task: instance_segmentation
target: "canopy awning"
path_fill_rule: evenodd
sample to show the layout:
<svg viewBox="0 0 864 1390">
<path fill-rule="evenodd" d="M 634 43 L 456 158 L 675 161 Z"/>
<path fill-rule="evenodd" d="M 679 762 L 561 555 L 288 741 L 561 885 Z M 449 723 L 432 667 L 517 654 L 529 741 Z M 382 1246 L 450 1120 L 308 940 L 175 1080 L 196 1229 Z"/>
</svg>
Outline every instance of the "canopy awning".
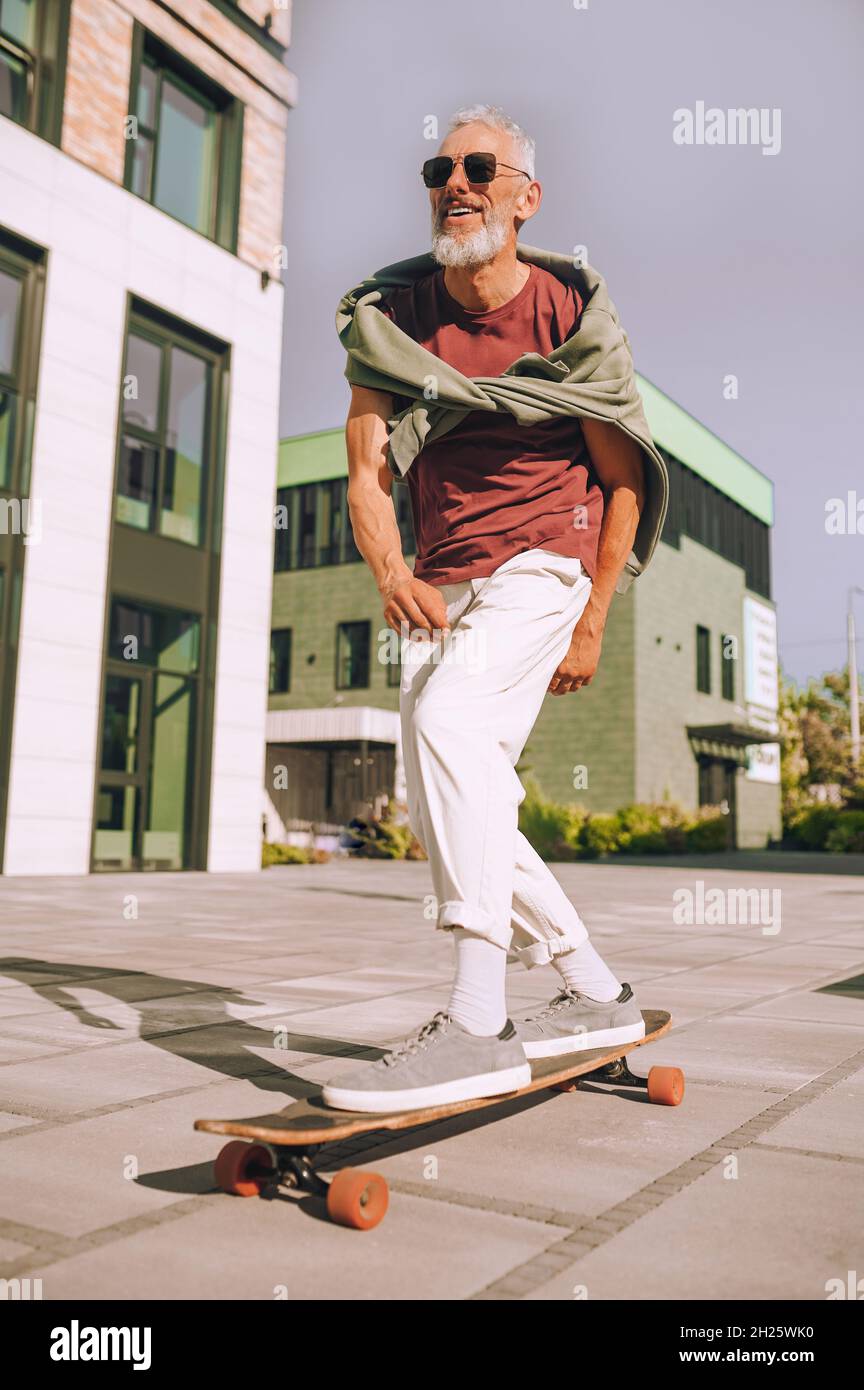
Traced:
<svg viewBox="0 0 864 1390">
<path fill-rule="evenodd" d="M 746 766 L 748 761 L 746 751 L 750 745 L 777 742 L 778 735 L 752 725 L 730 722 L 721 724 L 697 726 L 687 726 L 687 733 L 694 756 L 716 758 L 734 762 L 741 766 Z"/>
</svg>

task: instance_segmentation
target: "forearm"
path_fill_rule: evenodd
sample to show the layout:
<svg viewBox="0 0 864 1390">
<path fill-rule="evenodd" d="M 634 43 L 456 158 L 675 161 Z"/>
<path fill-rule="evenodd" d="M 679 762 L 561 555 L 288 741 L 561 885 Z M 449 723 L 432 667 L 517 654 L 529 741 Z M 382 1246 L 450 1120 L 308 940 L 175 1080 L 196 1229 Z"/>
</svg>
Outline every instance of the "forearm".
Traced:
<svg viewBox="0 0 864 1390">
<path fill-rule="evenodd" d="M 349 483 L 348 492 L 349 515 L 356 545 L 374 576 L 379 592 L 387 595 L 398 585 L 411 577 L 411 572 L 404 559 L 401 538 L 391 497 L 381 489 L 377 481 L 358 480 Z"/>
<path fill-rule="evenodd" d="M 346 446 L 349 478 L 347 496 L 350 521 L 357 547 L 372 572 L 380 592 L 389 594 L 394 586 L 410 578 L 410 571 L 404 560 L 400 535 L 391 496 L 392 480 L 387 463 L 388 445 L 387 421 L 392 409 L 392 401 L 388 394 L 354 386 L 346 428 Z"/>
<path fill-rule="evenodd" d="M 596 570 L 591 594 L 579 624 L 586 629 L 600 631 L 604 628 L 618 579 L 631 552 L 639 521 L 641 498 L 630 486 L 620 486 L 612 489 L 605 498 L 604 513 L 598 545 Z"/>
</svg>

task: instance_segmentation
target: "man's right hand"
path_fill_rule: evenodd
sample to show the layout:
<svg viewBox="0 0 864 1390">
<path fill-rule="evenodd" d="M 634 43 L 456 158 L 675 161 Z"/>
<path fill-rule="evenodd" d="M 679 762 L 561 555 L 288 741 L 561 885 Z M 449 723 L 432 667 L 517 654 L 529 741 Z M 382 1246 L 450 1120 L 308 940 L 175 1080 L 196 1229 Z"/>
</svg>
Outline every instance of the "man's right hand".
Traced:
<svg viewBox="0 0 864 1390">
<path fill-rule="evenodd" d="M 407 625 L 409 634 L 420 629 L 432 634 L 449 629 L 446 604 L 439 589 L 409 574 L 406 578 L 400 580 L 381 590 L 384 607 L 384 616 L 388 625 L 401 635 L 404 630 L 403 625 Z"/>
</svg>

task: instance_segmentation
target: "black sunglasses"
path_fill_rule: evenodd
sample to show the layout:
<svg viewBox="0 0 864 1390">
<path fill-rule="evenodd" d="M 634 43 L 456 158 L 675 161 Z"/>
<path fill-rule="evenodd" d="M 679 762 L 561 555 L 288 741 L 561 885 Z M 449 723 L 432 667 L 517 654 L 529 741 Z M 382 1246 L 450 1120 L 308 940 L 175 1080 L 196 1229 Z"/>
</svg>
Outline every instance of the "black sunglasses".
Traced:
<svg viewBox="0 0 864 1390">
<path fill-rule="evenodd" d="M 466 179 L 470 184 L 485 184 L 494 180 L 499 169 L 509 169 L 516 173 L 531 177 L 527 172 L 498 162 L 495 155 L 490 153 L 476 152 L 453 158 L 446 156 L 435 156 L 424 162 L 421 171 L 425 185 L 430 188 L 439 188 L 445 186 L 451 176 L 457 162 L 462 162 Z"/>
</svg>

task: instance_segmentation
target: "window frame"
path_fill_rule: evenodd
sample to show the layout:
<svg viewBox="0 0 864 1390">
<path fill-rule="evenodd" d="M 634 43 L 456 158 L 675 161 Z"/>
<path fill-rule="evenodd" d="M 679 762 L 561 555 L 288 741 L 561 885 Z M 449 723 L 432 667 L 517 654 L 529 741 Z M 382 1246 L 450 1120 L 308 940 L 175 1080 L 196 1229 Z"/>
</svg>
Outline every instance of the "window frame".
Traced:
<svg viewBox="0 0 864 1390">
<path fill-rule="evenodd" d="M 32 447 L 37 401 L 46 280 L 47 251 L 0 226 L 0 268 L 21 283 L 11 372 L 3 374 L 2 381 L 9 384 L 17 397 L 9 486 L 0 488 L 2 500 L 29 497 Z M 3 864 L 12 730 L 15 710 L 20 612 L 27 552 L 22 532 L 4 532 L 0 534 L 0 700 L 0 872 Z"/>
<path fill-rule="evenodd" d="M 116 869 L 97 857 L 96 851 L 99 828 L 99 799 L 102 794 L 133 788 L 136 794 L 133 843 L 148 832 L 153 802 L 153 758 L 155 746 L 155 702 L 160 678 L 184 682 L 190 689 L 190 733 L 187 741 L 183 802 L 182 841 L 183 847 L 181 867 L 168 871 L 181 872 L 193 867 L 200 830 L 200 810 L 194 794 L 200 742 L 199 723 L 202 708 L 203 650 L 203 614 L 171 607 L 112 591 L 108 598 L 96 761 L 96 775 L 91 830 L 91 871 L 95 873 L 128 872 L 148 872 L 143 854 L 135 855 L 136 862 L 130 867 Z M 181 617 L 194 619 L 198 627 L 195 665 L 186 670 L 178 663 L 163 665 L 140 654 L 134 661 L 127 661 L 115 654 L 111 647 L 115 609 L 119 605 L 165 618 Z M 135 768 L 129 771 L 105 767 L 105 717 L 109 683 L 112 679 L 137 680 L 141 688 Z"/>
<path fill-rule="evenodd" d="M 330 567 L 336 565 L 364 563 L 353 536 L 347 500 L 348 480 L 346 473 L 332 477 L 285 485 L 276 489 L 276 506 L 284 506 L 286 510 L 286 527 L 276 527 L 273 564 L 275 574 Z M 402 541 L 403 553 L 407 556 L 417 554 L 410 505 L 406 495 L 406 505 L 399 506 L 394 500 L 394 512 Z M 304 535 L 302 523 L 305 518 L 311 518 L 311 544 L 301 545 Z M 335 557 L 333 541 L 334 521 L 337 517 L 341 542 Z M 330 499 L 328 516 L 329 524 L 325 535 L 325 508 L 321 506 L 322 498 L 328 494 Z"/>
<path fill-rule="evenodd" d="M 209 548 L 214 508 L 213 492 L 216 469 L 215 451 L 218 443 L 217 401 L 220 394 L 222 355 L 174 327 L 158 323 L 155 318 L 133 311 L 128 316 L 123 346 L 120 413 L 118 423 L 113 520 L 115 524 L 200 552 Z M 193 543 L 164 533 L 159 529 L 163 509 L 167 466 L 171 374 L 170 357 L 175 348 L 206 361 L 208 369 L 204 441 L 198 541 Z M 128 435 L 157 451 L 157 474 L 151 522 L 147 528 L 139 527 L 117 516 L 116 509 L 119 492 L 120 472 L 125 439 Z M 128 372 L 129 339 L 133 336 L 151 343 L 160 350 L 158 416 L 156 433 L 126 420 L 124 386 Z"/>
<path fill-rule="evenodd" d="M 27 70 L 27 119 L 21 122 L 13 122 L 59 147 L 61 139 L 71 0 L 36 0 L 34 49 L 32 51 L 0 30 L 0 48 L 24 63 Z"/>
<path fill-rule="evenodd" d="M 709 628 L 701 624 L 696 624 L 696 690 L 700 693 L 711 695 L 711 634 Z"/>
<path fill-rule="evenodd" d="M 370 689 L 371 667 L 371 621 L 360 619 L 337 622 L 336 631 L 336 644 L 334 678 L 334 687 L 337 691 L 366 690 Z M 341 678 L 341 647 L 344 631 L 349 628 L 365 629 L 366 639 L 365 670 L 365 681 L 342 683 Z"/>
<path fill-rule="evenodd" d="M 682 534 L 733 563 L 743 571 L 747 589 L 771 600 L 771 527 L 706 480 L 666 449 L 661 449 L 669 474 L 670 492 L 669 503 L 661 534 L 661 540 L 679 550 Z"/>
<path fill-rule="evenodd" d="M 135 191 L 132 180 L 137 136 L 127 135 L 124 164 L 123 185 L 126 190 L 181 225 L 216 243 L 233 254 L 237 254 L 239 230 L 240 192 L 243 151 L 244 103 L 136 21 L 134 25 L 127 119 L 134 118 L 138 127 L 152 142 L 153 151 L 146 195 Z M 211 171 L 212 189 L 206 229 L 193 226 L 155 202 L 153 198 L 160 143 L 159 136 L 160 112 L 163 78 L 166 72 L 177 87 L 195 100 L 211 105 L 217 119 Z M 152 127 L 141 122 L 137 112 L 142 69 L 146 66 L 154 70 L 156 78 Z"/>
<path fill-rule="evenodd" d="M 271 639 L 270 676 L 268 680 L 268 695 L 272 696 L 290 694 L 291 692 L 293 657 L 293 627 L 281 627 L 279 628 L 271 628 Z M 275 638 L 287 636 L 287 659 L 285 663 L 287 675 L 287 681 L 286 686 L 274 687 L 272 682 L 274 661 L 273 652 L 273 643 Z"/>
</svg>

